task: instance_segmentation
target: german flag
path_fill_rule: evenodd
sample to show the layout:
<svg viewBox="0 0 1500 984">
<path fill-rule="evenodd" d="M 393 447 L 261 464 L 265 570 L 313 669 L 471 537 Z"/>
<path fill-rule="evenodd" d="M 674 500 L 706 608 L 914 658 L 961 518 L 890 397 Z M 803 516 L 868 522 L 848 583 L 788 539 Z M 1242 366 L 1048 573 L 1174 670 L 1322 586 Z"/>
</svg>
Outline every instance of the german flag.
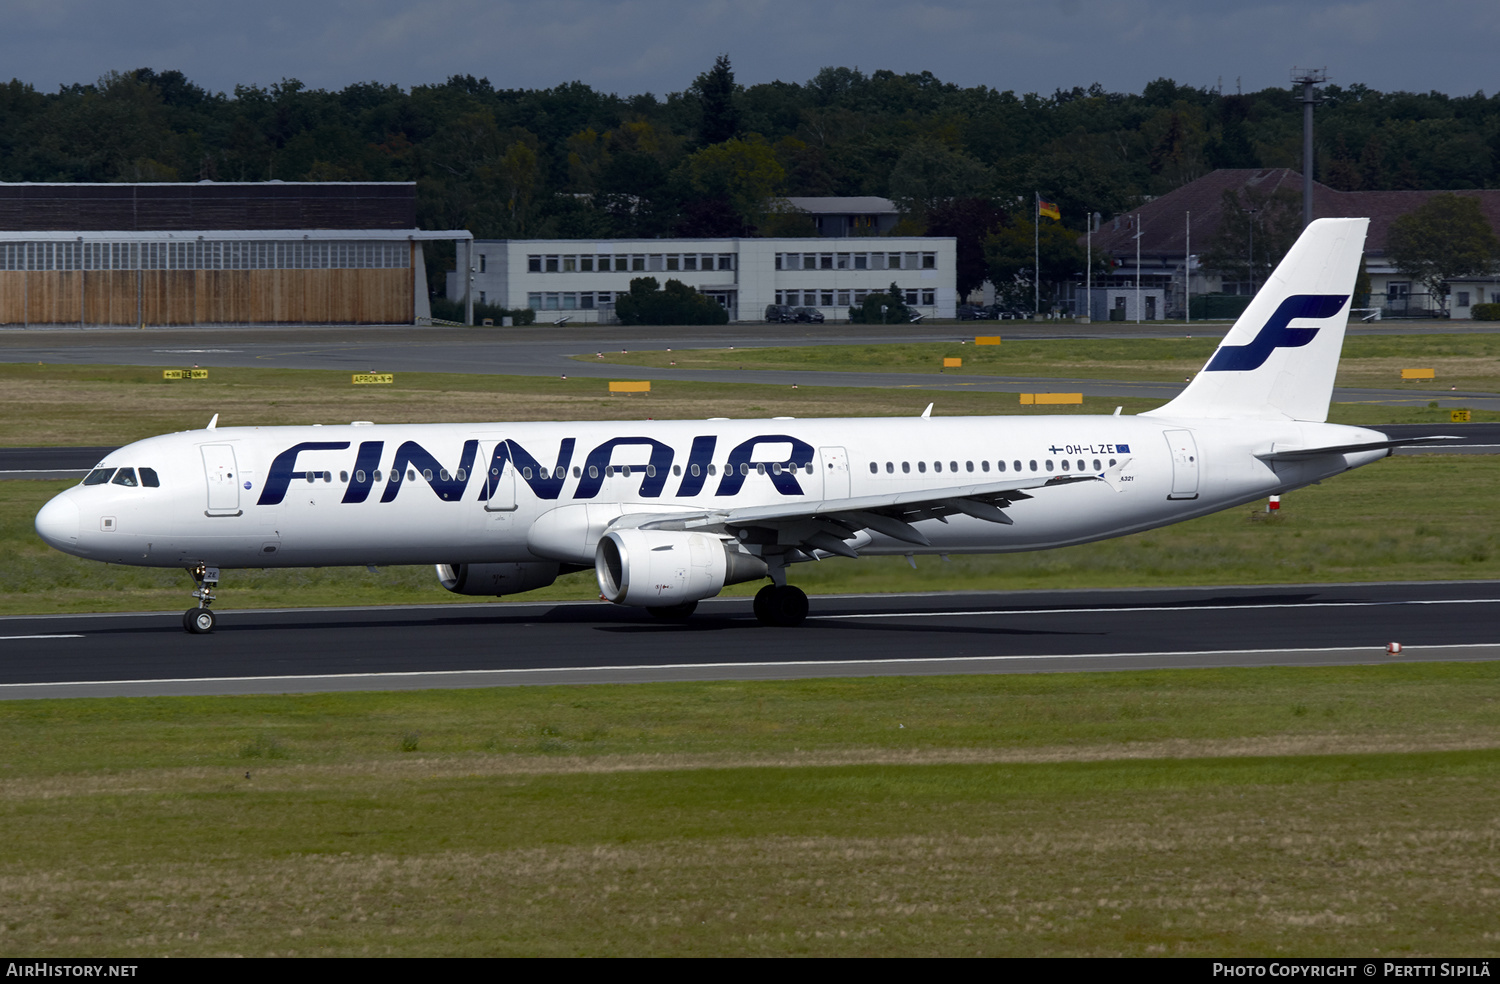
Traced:
<svg viewBox="0 0 1500 984">
<path fill-rule="evenodd" d="M 1055 220 L 1060 221 L 1060 211 L 1057 204 L 1038 199 L 1038 212 L 1039 216 L 1045 216 Z"/>
</svg>

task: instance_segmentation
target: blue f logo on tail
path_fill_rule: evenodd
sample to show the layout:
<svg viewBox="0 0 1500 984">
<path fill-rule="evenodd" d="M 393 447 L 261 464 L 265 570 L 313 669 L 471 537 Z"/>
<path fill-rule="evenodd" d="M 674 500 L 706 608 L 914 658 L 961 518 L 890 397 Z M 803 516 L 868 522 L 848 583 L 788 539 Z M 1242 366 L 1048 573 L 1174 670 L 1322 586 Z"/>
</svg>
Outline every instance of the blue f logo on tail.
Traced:
<svg viewBox="0 0 1500 984">
<path fill-rule="evenodd" d="M 1245 345 L 1220 347 L 1204 371 L 1248 371 L 1260 368 L 1276 348 L 1294 348 L 1307 345 L 1317 334 L 1321 327 L 1289 329 L 1289 322 L 1294 319 L 1324 319 L 1336 315 L 1348 300 L 1348 295 L 1319 295 L 1306 294 L 1287 297 L 1278 307 L 1252 341 Z"/>
</svg>

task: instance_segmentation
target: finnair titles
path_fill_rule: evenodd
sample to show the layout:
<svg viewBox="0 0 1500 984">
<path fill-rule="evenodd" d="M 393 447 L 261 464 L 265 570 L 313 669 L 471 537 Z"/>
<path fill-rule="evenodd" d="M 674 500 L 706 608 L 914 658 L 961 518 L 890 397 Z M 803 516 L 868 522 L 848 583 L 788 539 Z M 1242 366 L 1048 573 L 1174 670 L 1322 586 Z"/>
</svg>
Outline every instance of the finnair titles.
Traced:
<svg viewBox="0 0 1500 984">
<path fill-rule="evenodd" d="M 548 585 L 563 573 L 593 568 L 605 599 L 678 620 L 729 584 L 766 579 L 754 602 L 758 618 L 771 625 L 798 625 L 809 613 L 806 595 L 789 582 L 797 564 L 834 556 L 1029 551 L 1087 542 L 1175 523 L 1311 483 L 1384 457 L 1399 443 L 1376 431 L 1325 423 L 1368 219 L 1323 219 L 1310 225 L 1192 383 L 1170 404 L 1139 416 L 942 417 L 565 423 L 216 427 L 149 438 L 111 452 L 80 484 L 47 502 L 35 519 L 39 535 L 60 551 L 109 563 L 188 569 L 199 604 L 183 615 L 188 632 L 212 631 L 214 590 L 224 569 L 431 563 L 445 588 L 466 595 L 505 596 Z"/>
</svg>

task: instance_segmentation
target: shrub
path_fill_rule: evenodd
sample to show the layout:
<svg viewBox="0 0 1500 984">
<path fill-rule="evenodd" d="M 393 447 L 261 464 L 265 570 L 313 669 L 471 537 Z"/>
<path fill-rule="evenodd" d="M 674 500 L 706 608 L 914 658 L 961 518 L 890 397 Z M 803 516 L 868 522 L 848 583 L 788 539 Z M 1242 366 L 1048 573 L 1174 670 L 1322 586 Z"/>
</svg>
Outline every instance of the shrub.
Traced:
<svg viewBox="0 0 1500 984">
<path fill-rule="evenodd" d="M 1500 321 L 1500 303 L 1480 303 L 1472 306 L 1471 314 L 1474 320 L 1495 321 Z"/>
<path fill-rule="evenodd" d="M 875 293 L 866 296 L 862 303 L 849 309 L 850 321 L 854 323 L 878 324 L 883 323 L 898 324 L 907 322 L 910 317 L 910 309 L 905 305 L 903 293 L 894 282 L 887 292 Z M 882 305 L 887 309 L 882 312 Z"/>
<path fill-rule="evenodd" d="M 617 297 L 615 304 L 616 314 L 624 325 L 703 325 L 724 324 L 728 322 L 728 312 L 719 303 L 677 280 L 668 280 L 660 291 L 656 279 L 651 277 L 632 278 L 629 294 Z"/>
</svg>

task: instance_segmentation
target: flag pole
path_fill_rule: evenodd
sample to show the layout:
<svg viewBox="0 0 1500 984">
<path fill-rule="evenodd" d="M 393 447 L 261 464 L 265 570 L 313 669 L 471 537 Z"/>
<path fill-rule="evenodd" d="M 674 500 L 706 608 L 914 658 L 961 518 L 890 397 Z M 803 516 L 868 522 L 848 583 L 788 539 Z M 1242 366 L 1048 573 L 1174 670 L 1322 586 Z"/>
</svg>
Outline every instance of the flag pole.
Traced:
<svg viewBox="0 0 1500 984">
<path fill-rule="evenodd" d="M 1039 192 L 1034 192 L 1034 313 L 1035 317 L 1040 317 L 1039 292 L 1039 239 L 1040 205 Z"/>
</svg>

